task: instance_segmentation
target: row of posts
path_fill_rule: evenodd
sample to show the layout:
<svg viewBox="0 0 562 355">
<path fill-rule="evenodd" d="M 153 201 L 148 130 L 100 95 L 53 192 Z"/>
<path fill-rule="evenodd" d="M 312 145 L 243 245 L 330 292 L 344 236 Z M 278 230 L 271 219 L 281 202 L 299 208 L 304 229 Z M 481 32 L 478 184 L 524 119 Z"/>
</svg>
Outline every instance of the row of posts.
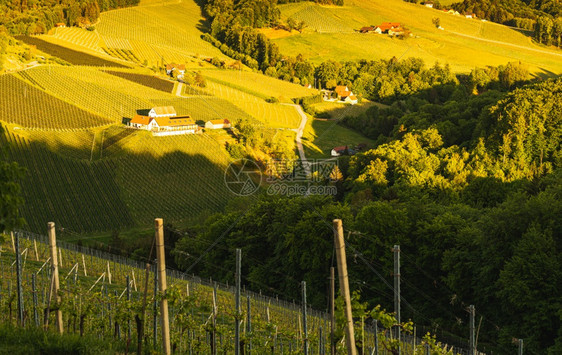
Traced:
<svg viewBox="0 0 562 355">
<path fill-rule="evenodd" d="M 333 222 L 334 235 L 340 290 L 344 300 L 344 311 L 346 319 L 345 332 L 346 346 L 348 355 L 356 355 L 355 341 L 347 267 L 342 221 L 336 218 Z M 155 218 L 155 236 L 157 251 L 157 270 L 155 276 L 154 295 L 159 291 L 165 296 L 167 288 L 163 222 L 161 218 Z M 54 222 L 48 222 L 48 234 L 52 276 L 47 309 L 45 315 L 45 325 L 47 328 L 50 305 L 54 294 L 56 303 L 60 303 L 59 289 L 58 256 L 57 252 L 55 226 Z M 241 249 L 236 249 L 235 298 L 235 355 L 240 355 L 241 293 Z M 394 308 L 397 324 L 401 323 L 400 264 L 400 246 L 396 244 L 393 248 L 394 256 Z M 24 327 L 24 318 L 21 261 L 21 256 L 19 252 L 19 233 L 15 233 L 14 249 L 16 257 L 16 268 L 19 324 Z M 160 304 L 162 339 L 164 355 L 171 354 L 169 319 L 167 297 L 162 297 Z M 330 346 L 330 354 L 335 354 L 334 328 L 335 320 L 335 282 L 334 267 L 330 271 L 330 321 L 331 325 Z M 303 354 L 308 355 L 307 322 L 306 282 L 302 281 L 302 309 L 304 341 L 303 346 Z M 476 346 L 477 342 L 475 330 L 475 305 L 470 305 L 468 310 L 470 316 L 469 355 L 477 354 Z M 63 335 L 63 321 L 61 308 L 56 306 L 55 315 L 57 331 Z M 146 264 L 145 289 L 143 307 L 143 317 L 137 321 L 144 321 L 150 264 Z M 216 312 L 216 285 L 213 291 L 213 329 L 215 328 Z M 400 326 L 396 326 L 394 335 L 398 342 L 398 354 L 401 354 L 400 343 L 401 336 Z M 378 354 L 378 325 L 375 320 L 375 345 L 374 354 Z M 247 331 L 251 333 L 250 308 L 250 301 L 248 297 L 248 314 Z M 523 355 L 523 340 L 518 338 L 518 355 Z M 157 337 L 157 320 L 155 316 L 153 325 L 155 344 Z M 139 344 L 138 353 L 142 351 L 142 342 L 143 334 L 138 335 Z M 212 334 L 212 354 L 216 353 L 215 338 Z M 35 323 L 38 323 L 37 310 L 34 310 Z M 32 275 L 32 287 L 35 288 L 35 275 Z M 129 290 L 129 277 L 127 276 L 127 290 Z M 130 292 L 127 292 L 127 298 L 130 299 Z M 142 332 L 145 326 L 140 326 Z M 155 312 L 157 306 L 154 302 Z M 251 343 L 249 347 L 251 353 Z"/>
</svg>

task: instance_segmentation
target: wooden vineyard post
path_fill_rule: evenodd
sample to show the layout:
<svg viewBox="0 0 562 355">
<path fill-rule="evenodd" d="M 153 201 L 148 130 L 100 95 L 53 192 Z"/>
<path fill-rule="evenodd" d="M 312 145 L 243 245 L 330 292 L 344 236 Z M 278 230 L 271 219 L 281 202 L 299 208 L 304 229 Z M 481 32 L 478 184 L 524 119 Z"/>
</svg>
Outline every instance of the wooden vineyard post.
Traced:
<svg viewBox="0 0 562 355">
<path fill-rule="evenodd" d="M 36 259 L 36 261 L 39 261 L 39 258 L 37 248 L 36 240 L 34 238 L 33 242 L 34 244 L 34 248 Z"/>
<path fill-rule="evenodd" d="M 304 355 L 308 355 L 308 337 L 307 316 L 307 312 L 306 291 L 306 282 L 302 280 L 301 284 L 302 290 L 302 308 L 303 330 L 303 353 Z"/>
<path fill-rule="evenodd" d="M 82 259 L 84 272 L 84 276 L 87 277 L 87 272 L 84 256 L 84 254 L 82 254 Z"/>
<path fill-rule="evenodd" d="M 24 321 L 24 304 L 23 299 L 22 278 L 21 255 L 19 251 L 19 235 L 16 231 L 15 236 L 15 244 L 14 249 L 15 247 L 16 267 L 17 286 L 18 306 L 18 321 L 19 325 L 23 327 L 25 326 Z"/>
<path fill-rule="evenodd" d="M 48 222 L 48 233 L 50 253 L 52 264 L 53 289 L 52 291 L 56 298 L 56 302 L 60 304 L 59 287 L 58 259 L 56 243 L 55 224 L 54 222 Z M 63 332 L 63 321 L 62 312 L 59 307 L 56 311 L 56 317 L 57 329 L 60 334 L 64 333 Z"/>
<path fill-rule="evenodd" d="M 350 293 L 348 279 L 345 245 L 343 233 L 343 228 L 341 219 L 334 219 L 333 223 L 338 271 L 339 277 L 340 291 L 344 299 L 346 322 L 346 335 L 347 355 L 356 355 L 355 341 L 353 323 Z"/>
<path fill-rule="evenodd" d="M 330 355 L 336 355 L 335 329 L 335 271 L 333 266 L 330 269 L 330 322 L 331 326 L 330 333 Z"/>
<path fill-rule="evenodd" d="M 158 267 L 158 278 L 160 291 L 164 297 L 160 300 L 160 305 L 162 321 L 162 338 L 164 354 L 169 355 L 171 354 L 168 308 L 168 303 L 166 297 L 166 291 L 167 287 L 166 278 L 165 250 L 164 245 L 163 220 L 160 218 L 155 218 L 155 227 Z"/>
<path fill-rule="evenodd" d="M 235 310 L 236 314 L 235 319 L 235 345 L 234 343 L 235 351 L 235 355 L 240 355 L 240 324 L 241 318 L 240 320 L 241 310 L 240 302 L 241 284 L 241 249 L 236 249 L 236 262 L 235 283 L 236 287 L 235 298 Z"/>
</svg>

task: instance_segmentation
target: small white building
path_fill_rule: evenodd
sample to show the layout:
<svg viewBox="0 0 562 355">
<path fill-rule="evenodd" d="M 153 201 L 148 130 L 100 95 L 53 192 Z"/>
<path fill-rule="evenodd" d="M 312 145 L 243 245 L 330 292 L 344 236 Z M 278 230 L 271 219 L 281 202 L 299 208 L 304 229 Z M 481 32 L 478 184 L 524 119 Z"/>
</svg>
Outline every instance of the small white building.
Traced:
<svg viewBox="0 0 562 355">
<path fill-rule="evenodd" d="M 155 107 L 150 110 L 148 114 L 149 117 L 154 117 L 152 118 L 161 117 L 173 117 L 177 115 L 175 110 L 173 106 L 163 106 L 159 107 Z"/>
<path fill-rule="evenodd" d="M 339 147 L 334 147 L 331 151 L 331 156 L 334 157 L 340 156 L 344 154 L 348 149 L 348 147 L 346 146 L 337 146 Z"/>
<path fill-rule="evenodd" d="M 208 129 L 226 129 L 231 128 L 231 124 L 229 120 L 227 119 L 218 119 L 216 120 L 211 120 L 206 122 L 205 124 L 205 128 Z"/>
<path fill-rule="evenodd" d="M 156 107 L 151 109 L 148 116 L 140 115 L 135 115 L 127 124 L 133 128 L 151 131 L 154 136 L 163 136 L 198 133 L 199 128 L 195 121 L 189 116 L 176 116 L 175 110 L 171 105 L 166 107 Z"/>
</svg>

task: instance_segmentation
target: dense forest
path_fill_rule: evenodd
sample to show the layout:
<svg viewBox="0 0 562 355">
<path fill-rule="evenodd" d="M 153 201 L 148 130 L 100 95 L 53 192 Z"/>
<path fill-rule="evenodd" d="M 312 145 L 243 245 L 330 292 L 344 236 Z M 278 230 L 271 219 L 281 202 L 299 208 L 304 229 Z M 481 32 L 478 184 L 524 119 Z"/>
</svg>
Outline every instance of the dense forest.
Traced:
<svg viewBox="0 0 562 355">
<path fill-rule="evenodd" d="M 87 27 L 96 22 L 101 12 L 117 8 L 137 5 L 140 0 L 89 0 L 79 1 L 69 0 L 55 1 L 57 0 L 18 1 L 0 0 L 0 28 L 5 28 L 10 35 L 19 35 L 40 34 L 45 33 L 59 22 L 69 26 L 78 26 Z"/>
<path fill-rule="evenodd" d="M 400 244 L 403 257 L 402 267 L 403 291 L 406 302 L 402 315 L 434 331 L 446 331 L 466 337 L 467 304 L 474 304 L 483 320 L 479 343 L 499 354 L 513 354 L 512 338 L 524 338 L 526 353 L 555 354 L 562 352 L 561 298 L 562 290 L 562 148 L 562 82 L 561 78 L 524 85 L 514 83 L 510 87 L 493 80 L 476 88 L 478 95 L 471 94 L 471 83 L 439 84 L 397 101 L 387 110 L 374 109 L 361 118 L 346 121 L 362 130 L 369 128 L 373 136 L 380 135 L 379 144 L 373 149 L 339 160 L 336 185 L 340 193 L 336 198 L 323 196 L 296 197 L 262 196 L 256 204 L 241 200 L 231 205 L 226 212 L 212 216 L 199 226 L 193 226 L 175 246 L 177 264 L 205 276 L 233 281 L 233 249 L 241 247 L 243 251 L 243 274 L 252 288 L 298 300 L 300 280 L 305 280 L 310 288 L 310 300 L 316 307 L 325 308 L 328 268 L 334 264 L 332 218 L 342 218 L 345 226 L 352 288 L 361 292 L 363 300 L 392 309 L 392 292 L 384 283 L 391 283 L 392 245 Z M 194 263 L 200 255 L 203 261 Z"/>
</svg>

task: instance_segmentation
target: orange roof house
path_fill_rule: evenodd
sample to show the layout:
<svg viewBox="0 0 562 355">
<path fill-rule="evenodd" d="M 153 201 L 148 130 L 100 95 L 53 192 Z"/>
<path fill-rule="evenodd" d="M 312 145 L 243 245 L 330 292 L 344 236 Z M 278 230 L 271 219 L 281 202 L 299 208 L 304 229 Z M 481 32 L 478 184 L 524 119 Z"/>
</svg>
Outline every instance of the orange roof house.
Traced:
<svg viewBox="0 0 562 355">
<path fill-rule="evenodd" d="M 196 133 L 199 129 L 194 119 L 192 119 L 190 115 L 180 116 L 176 116 L 175 109 L 171 106 L 166 107 L 157 107 L 150 110 L 160 113 L 160 115 L 154 116 L 135 115 L 128 123 L 129 126 L 139 129 L 147 130 L 153 132 L 153 135 L 161 136 L 172 135 Z M 173 116 L 169 115 L 173 110 Z"/>
<path fill-rule="evenodd" d="M 362 27 L 359 31 L 360 33 L 364 33 L 373 32 L 375 29 L 376 28 L 372 26 L 368 26 L 366 27 Z"/>
<path fill-rule="evenodd" d="M 384 33 L 388 32 L 388 30 L 396 28 L 398 28 L 402 25 L 400 23 L 388 22 L 383 22 L 383 23 L 375 28 L 375 32 L 380 33 Z"/>
</svg>

